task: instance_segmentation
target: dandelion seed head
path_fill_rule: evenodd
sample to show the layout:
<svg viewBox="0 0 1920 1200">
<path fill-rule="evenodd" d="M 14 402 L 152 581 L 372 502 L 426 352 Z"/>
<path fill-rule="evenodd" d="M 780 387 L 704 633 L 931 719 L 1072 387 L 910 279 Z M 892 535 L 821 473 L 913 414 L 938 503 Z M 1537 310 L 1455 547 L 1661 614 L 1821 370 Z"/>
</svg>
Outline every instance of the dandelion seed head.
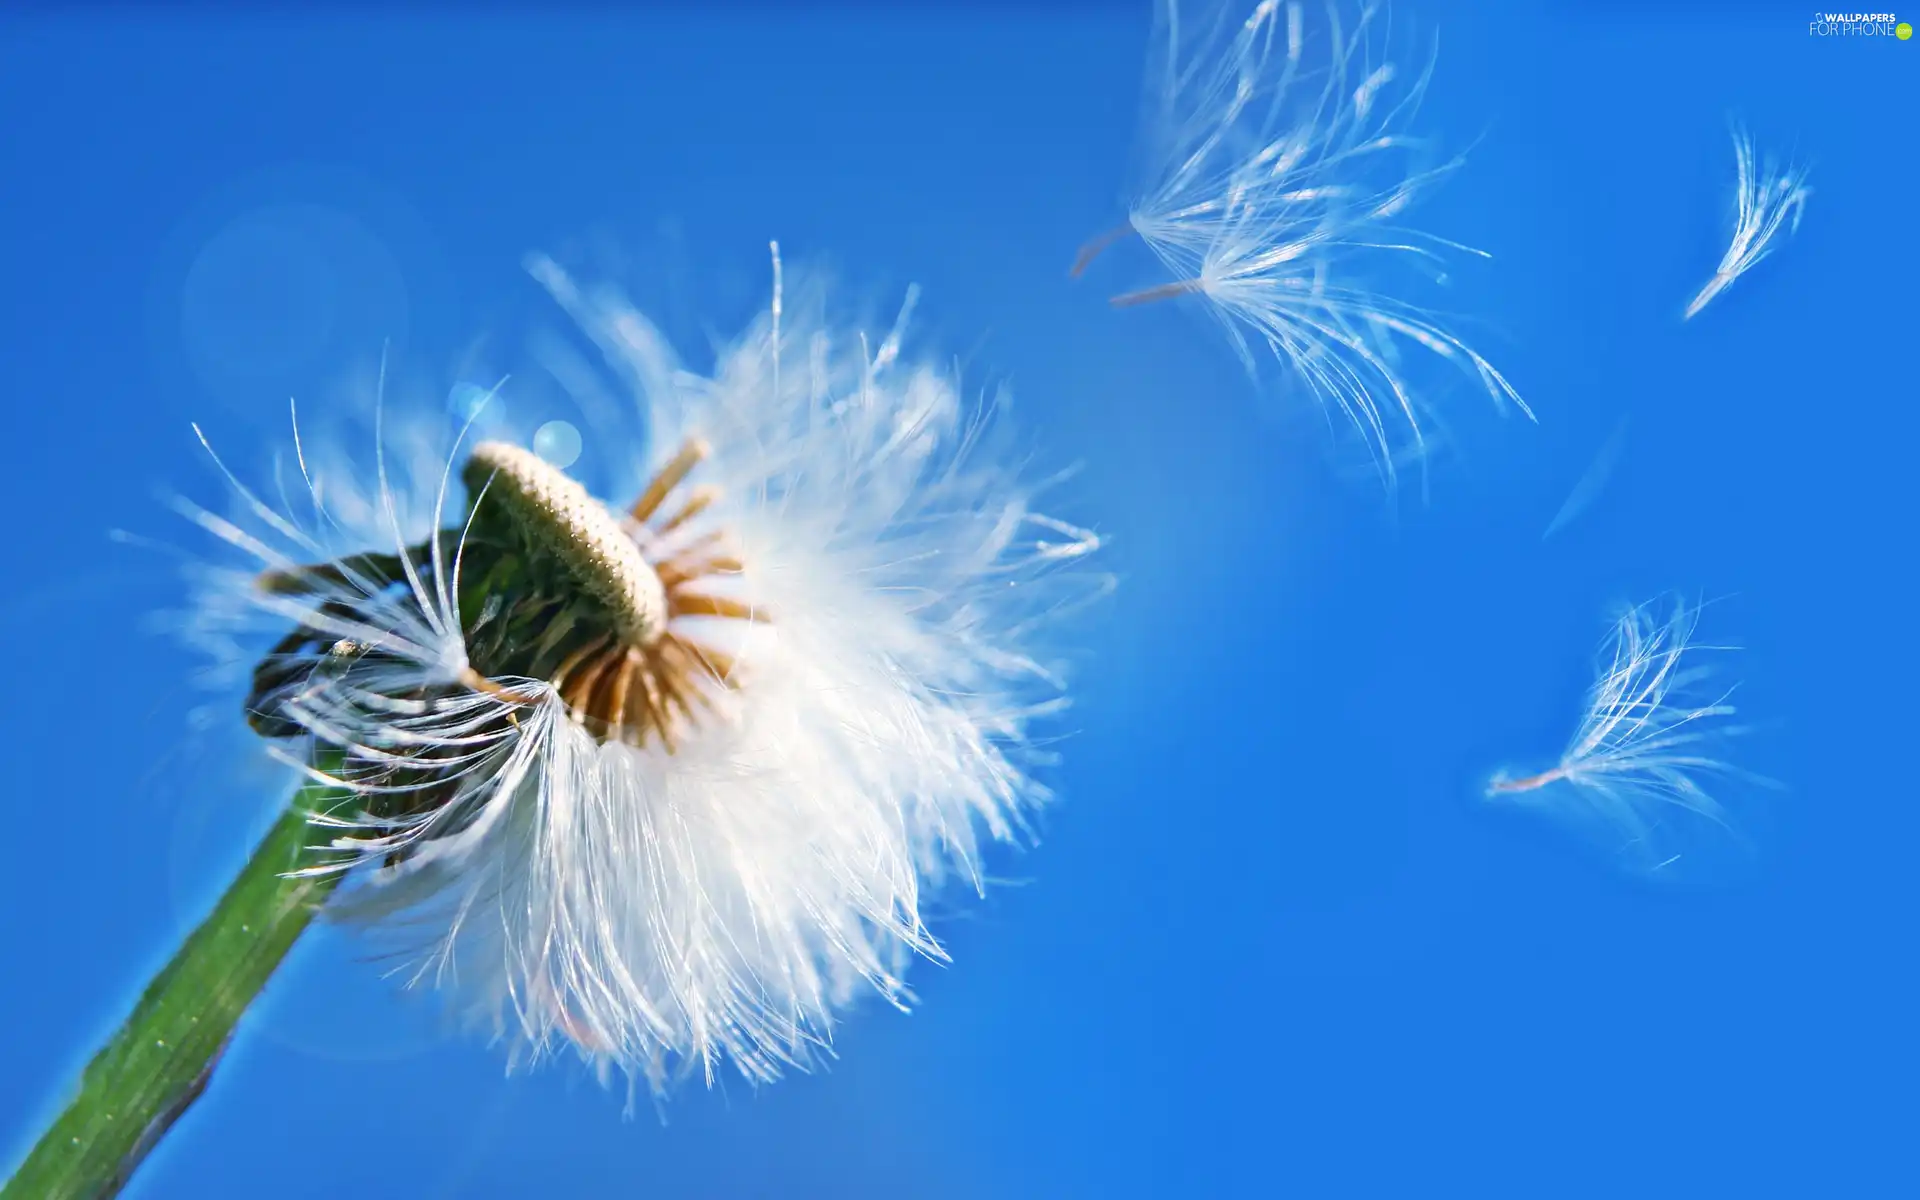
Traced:
<svg viewBox="0 0 1920 1200">
<path fill-rule="evenodd" d="M 865 994 L 906 1006 L 909 961 L 945 955 L 924 914 L 943 884 L 982 888 L 984 844 L 1022 839 L 1047 792 L 1032 773 L 1050 760 L 1031 731 L 1066 703 L 1048 632 L 1108 585 L 1083 567 L 1100 538 L 1032 507 L 1047 482 L 1022 479 L 1000 402 L 967 403 L 953 378 L 906 353 L 903 318 L 876 335 L 837 322 L 804 277 L 703 372 L 683 365 L 653 325 L 612 290 L 583 288 L 550 261 L 532 270 L 576 322 L 588 351 L 559 374 L 579 383 L 592 356 L 596 389 L 631 397 L 635 453 L 603 455 L 604 478 L 592 490 L 512 436 L 454 443 L 431 473 L 388 461 L 384 445 L 349 488 L 364 520 L 348 526 L 310 469 L 277 505 L 237 481 L 238 515 L 197 518 L 252 565 L 201 578 L 198 629 L 223 628 L 243 609 L 280 630 L 252 671 L 248 717 L 290 763 L 346 787 L 353 802 L 314 819 L 350 876 L 329 911 L 399 943 L 407 982 L 442 989 L 460 1011 L 505 1037 L 513 1062 L 536 1062 L 564 1049 L 662 1091 L 689 1075 L 712 1081 L 725 1066 L 758 1083 L 821 1060 L 839 1014 Z"/>
</svg>

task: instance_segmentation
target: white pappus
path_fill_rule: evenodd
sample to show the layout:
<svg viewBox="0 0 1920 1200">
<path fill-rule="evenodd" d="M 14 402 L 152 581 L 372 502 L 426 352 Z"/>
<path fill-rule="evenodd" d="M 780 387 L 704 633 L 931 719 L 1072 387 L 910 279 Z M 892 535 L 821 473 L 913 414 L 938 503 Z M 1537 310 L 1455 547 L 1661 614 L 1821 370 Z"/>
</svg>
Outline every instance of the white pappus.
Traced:
<svg viewBox="0 0 1920 1200">
<path fill-rule="evenodd" d="M 1750 135 L 1736 124 L 1732 133 L 1736 157 L 1736 174 L 1733 230 L 1730 243 L 1712 277 L 1692 298 L 1682 317 L 1688 321 L 1749 270 L 1772 252 L 1774 242 L 1784 226 L 1789 233 L 1796 233 L 1812 190 L 1806 186 L 1807 172 L 1803 167 L 1759 159 Z"/>
<path fill-rule="evenodd" d="M 1360 432 L 1380 473 L 1391 483 L 1399 460 L 1420 456 L 1431 410 L 1404 375 L 1398 347 L 1409 342 L 1455 365 L 1501 406 L 1510 402 L 1531 419 L 1531 411 L 1503 375 L 1426 309 L 1381 289 L 1375 270 L 1411 264 L 1442 282 L 1448 252 L 1482 252 L 1398 224 L 1402 215 L 1463 159 L 1434 160 L 1428 142 L 1407 132 L 1431 76 L 1432 59 L 1412 70 L 1374 55 L 1381 6 L 1367 3 L 1349 25 L 1337 0 L 1312 13 L 1302 3 L 1157 0 L 1140 179 L 1131 198 L 1127 223 L 1087 244 L 1073 269 L 1078 276 L 1105 247 L 1137 234 L 1175 278 L 1172 282 L 1117 296 L 1116 307 L 1194 294 L 1208 301 L 1248 369 L 1257 374 L 1260 347 Z"/>
<path fill-rule="evenodd" d="M 982 841 L 1015 839 L 1046 791 L 1032 776 L 1035 722 L 1065 706 L 1063 685 L 1046 656 L 1043 626 L 1104 591 L 1109 580 L 1081 565 L 1100 539 L 1032 509 L 1039 488 L 991 437 L 998 406 L 965 402 L 950 373 L 902 358 L 901 324 L 877 340 L 830 323 L 820 289 L 785 290 L 775 249 L 774 305 L 701 375 L 682 366 L 652 325 L 613 291 L 587 291 L 544 258 L 531 268 L 598 350 L 600 380 L 626 396 L 647 444 L 599 438 L 588 447 L 604 476 L 595 492 L 494 430 L 466 431 L 433 471 L 392 468 L 385 433 L 372 464 L 322 463 L 303 445 L 271 490 L 240 487 L 235 515 L 196 518 L 250 559 L 246 568 L 202 572 L 197 641 L 263 618 L 285 635 L 254 668 L 249 720 L 292 762 L 353 792 L 353 805 L 320 819 L 350 878 L 329 911 L 406 939 L 412 982 L 444 988 L 513 1043 L 517 1062 L 570 1046 L 602 1072 L 616 1067 L 660 1093 L 688 1074 L 712 1080 L 725 1062 L 756 1083 L 819 1060 L 840 1011 L 868 992 L 904 1006 L 908 961 L 943 954 L 923 915 L 931 890 L 949 878 L 980 887 Z"/>
<path fill-rule="evenodd" d="M 1527 776 L 1497 773 L 1485 788 L 1489 799 L 1534 809 L 1606 840 L 1620 862 L 1636 870 L 1658 871 L 1675 864 L 1699 832 L 1738 837 L 1733 814 L 1716 791 L 1729 782 L 1768 784 L 1719 757 L 1718 744 L 1747 731 L 1733 722 L 1732 685 L 1717 684 L 1718 672 L 1700 662 L 1701 655 L 1734 649 L 1694 642 L 1700 607 L 1675 599 L 1669 612 L 1659 612 L 1657 600 L 1624 609 L 1602 643 L 1581 723 L 1555 766 Z"/>
</svg>

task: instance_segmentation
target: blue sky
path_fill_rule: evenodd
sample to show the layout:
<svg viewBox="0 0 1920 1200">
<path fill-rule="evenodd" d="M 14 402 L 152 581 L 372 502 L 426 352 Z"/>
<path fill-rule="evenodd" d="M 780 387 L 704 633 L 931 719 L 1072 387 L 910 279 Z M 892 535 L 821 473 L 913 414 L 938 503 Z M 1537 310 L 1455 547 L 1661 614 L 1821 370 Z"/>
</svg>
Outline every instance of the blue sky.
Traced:
<svg viewBox="0 0 1920 1200">
<path fill-rule="evenodd" d="M 742 324 L 764 301 L 769 238 L 880 306 L 917 281 L 920 345 L 961 356 L 972 380 L 1011 384 L 1023 423 L 1049 459 L 1083 461 L 1066 514 L 1108 534 L 1121 593 L 1080 629 L 1079 700 L 1040 846 L 994 864 L 1017 881 L 942 926 L 955 964 L 919 971 L 913 1016 L 871 1006 L 847 1024 L 826 1074 L 676 1098 L 663 1125 L 566 1068 L 509 1080 L 484 1044 L 433 1039 L 420 1004 L 393 998 L 350 941 L 326 932 L 298 950 L 200 1105 L 148 1164 L 130 1195 L 1001 1197 L 1220 1195 L 1910 1195 L 1915 802 L 1901 747 L 1912 740 L 1915 241 L 1920 44 L 1810 38 L 1807 6 L 1407 3 L 1394 13 L 1442 36 L 1421 127 L 1474 155 L 1421 212 L 1421 226 L 1493 253 L 1458 270 L 1444 301 L 1541 414 L 1538 427 L 1493 417 L 1467 387 L 1441 394 L 1459 436 L 1423 507 L 1331 470 L 1316 419 L 1258 404 L 1214 328 L 1171 305 L 1112 312 L 1103 297 L 1158 277 L 1123 251 L 1076 284 L 1064 276 L 1079 243 L 1117 220 L 1149 17 L 1144 4 L 963 8 L 496 9 L 463 19 L 444 6 L 275 13 L 110 7 L 0 19 L 6 404 L 0 498 L 13 518 L 7 633 L 15 851 L 0 878 L 0 1134 L 20 1144 L 234 865 L 278 796 L 259 794 L 233 713 L 191 732 L 191 660 L 147 616 L 178 598 L 167 559 L 108 541 L 114 527 L 187 544 L 160 493 L 217 494 L 187 424 L 198 419 L 238 455 L 268 453 L 291 393 L 318 395 L 386 344 L 415 377 L 452 385 L 482 336 L 511 337 L 540 300 L 518 265 L 530 249 L 608 256 L 690 347 Z M 1791 785 L 1756 825 L 1756 865 L 1698 886 L 1658 888 L 1602 870 L 1557 832 L 1482 808 L 1477 790 L 1495 766 L 1552 758 L 1572 726 L 1608 606 L 1672 589 L 1720 598 L 1709 634 L 1742 643 L 1743 704 L 1769 724 L 1749 763 Z M 1813 164 L 1813 197 L 1801 232 L 1693 323 L 1676 319 L 1725 246 L 1732 116 Z M 1630 429 L 1606 490 L 1550 542 L 1539 535 L 1624 416 Z"/>
</svg>

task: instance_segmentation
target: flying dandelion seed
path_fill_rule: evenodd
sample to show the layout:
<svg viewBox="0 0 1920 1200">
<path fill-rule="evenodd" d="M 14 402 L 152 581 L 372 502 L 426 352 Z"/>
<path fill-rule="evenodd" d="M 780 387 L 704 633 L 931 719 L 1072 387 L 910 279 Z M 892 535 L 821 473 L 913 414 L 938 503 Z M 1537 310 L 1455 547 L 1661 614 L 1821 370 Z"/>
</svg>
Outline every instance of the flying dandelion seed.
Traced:
<svg viewBox="0 0 1920 1200">
<path fill-rule="evenodd" d="M 1708 787 L 1732 781 L 1766 783 L 1716 757 L 1717 743 L 1747 731 L 1730 723 L 1732 687 L 1715 686 L 1713 668 L 1697 664 L 1700 654 L 1733 649 L 1693 643 L 1699 608 L 1679 601 L 1663 620 L 1650 602 L 1624 611 L 1603 643 L 1582 723 L 1556 766 L 1521 778 L 1499 772 L 1486 787 L 1487 798 L 1533 809 L 1612 841 L 1623 863 L 1650 872 L 1672 866 L 1698 832 L 1737 836 L 1730 812 Z"/>
<path fill-rule="evenodd" d="M 1397 224 L 1428 188 L 1461 164 L 1461 158 L 1423 167 L 1429 144 L 1405 132 L 1427 87 L 1433 60 L 1410 74 L 1392 61 L 1375 61 L 1371 34 L 1381 9 L 1368 4 L 1350 28 L 1334 3 L 1312 24 L 1301 4 L 1263 0 L 1241 21 L 1235 4 L 1204 6 L 1159 0 L 1147 100 L 1146 179 L 1131 205 L 1128 222 L 1084 246 L 1072 272 L 1077 276 L 1112 243 L 1136 233 L 1174 276 L 1174 281 L 1114 298 L 1119 307 L 1189 295 L 1206 298 L 1250 372 L 1259 371 L 1255 349 L 1262 345 L 1325 405 L 1359 429 L 1380 473 L 1391 482 L 1405 447 L 1423 446 L 1423 404 L 1405 378 L 1397 345 L 1414 344 L 1463 370 L 1501 406 L 1510 402 L 1531 419 L 1532 413 L 1500 371 L 1444 327 L 1432 312 L 1375 289 L 1367 277 L 1377 267 L 1412 264 L 1443 283 L 1446 252 L 1482 253 Z"/>
<path fill-rule="evenodd" d="M 1735 218 L 1732 240 L 1712 278 L 1699 290 L 1686 309 L 1682 320 L 1690 319 L 1773 250 L 1772 244 L 1784 224 L 1790 233 L 1797 232 L 1811 190 L 1806 186 L 1807 172 L 1805 168 L 1757 160 L 1752 138 L 1738 126 L 1733 132 L 1736 161 Z"/>
<path fill-rule="evenodd" d="M 661 1092 L 688 1074 L 712 1080 L 725 1062 L 756 1083 L 819 1060 L 838 1014 L 864 993 L 906 1005 L 905 967 L 914 955 L 944 956 L 922 916 L 933 889 L 950 877 L 979 888 L 983 841 L 1015 839 L 1046 792 L 1029 771 L 1047 759 L 1028 738 L 1032 725 L 1065 705 L 1061 682 L 1041 656 L 1040 630 L 1107 586 L 1079 565 L 1100 539 L 1030 508 L 1036 494 L 991 450 L 992 410 L 963 403 L 951 377 L 901 358 L 901 327 L 877 341 L 830 324 L 817 291 L 782 292 L 776 256 L 775 304 L 703 377 L 680 367 L 656 329 L 615 294 L 586 292 L 545 259 L 532 267 L 639 401 L 653 448 L 616 508 L 522 443 L 491 438 L 443 457 L 437 474 L 390 468 L 385 433 L 370 471 L 329 474 L 295 435 L 290 503 L 273 506 L 236 482 L 238 516 L 196 515 L 250 564 L 204 577 L 198 633 L 262 617 L 284 636 L 253 668 L 248 718 L 289 762 L 355 793 L 358 810 L 315 819 L 351 874 L 329 912 L 410 939 L 409 980 L 453 992 L 456 1006 L 505 1033 L 523 1062 L 570 1046 L 604 1075 L 615 1068 Z"/>
</svg>

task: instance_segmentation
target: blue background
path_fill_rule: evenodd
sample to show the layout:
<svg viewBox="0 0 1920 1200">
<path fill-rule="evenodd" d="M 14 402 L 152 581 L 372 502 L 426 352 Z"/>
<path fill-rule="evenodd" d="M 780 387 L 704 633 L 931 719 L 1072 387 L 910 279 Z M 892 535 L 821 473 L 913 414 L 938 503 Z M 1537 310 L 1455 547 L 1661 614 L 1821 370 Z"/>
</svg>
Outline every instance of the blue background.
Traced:
<svg viewBox="0 0 1920 1200">
<path fill-rule="evenodd" d="M 767 238 L 884 302 L 921 283 L 920 344 L 963 354 L 975 380 L 1008 379 L 1047 454 L 1086 462 L 1069 513 L 1108 533 L 1122 592 L 1084 622 L 1074 737 L 1039 849 L 995 864 L 1020 880 L 942 926 L 956 965 L 918 970 L 919 1011 L 864 1010 L 843 1028 L 833 1069 L 755 1093 L 736 1082 L 623 1123 L 619 1100 L 569 1068 L 509 1080 L 484 1044 L 445 1040 L 332 933 L 301 946 L 199 1105 L 140 1173 L 134 1196 L 562 1196 L 1917 1195 L 1913 775 L 1915 346 L 1920 43 L 1809 37 L 1809 5 L 1418 3 L 1395 12 L 1445 36 L 1421 126 L 1457 145 L 1488 135 L 1418 222 L 1495 255 L 1460 269 L 1444 303 L 1537 408 L 1540 425 L 1494 419 L 1467 387 L 1441 397 L 1457 433 L 1424 506 L 1333 470 L 1318 424 L 1264 416 L 1216 331 L 1172 306 L 1110 312 L 1103 297 L 1159 278 L 1124 248 L 1073 285 L 1064 270 L 1081 240 L 1116 221 L 1149 22 L 1145 5 L 788 11 L 336 9 L 299 14 L 104 7 L 0 18 L 0 384 L 5 390 L 7 824 L 15 840 L 0 878 L 0 1144 L 22 1150 L 78 1068 L 234 867 L 267 810 L 230 709 L 191 721 L 193 662 L 145 617 L 178 599 L 166 558 L 107 540 L 110 527 L 196 545 L 156 500 L 162 488 L 219 496 L 185 423 L 200 419 L 241 460 L 283 443 L 284 400 L 391 344 L 422 372 L 453 371 L 476 333 L 510 333 L 534 286 L 517 269 L 526 250 L 620 245 L 647 301 L 688 337 L 738 327 L 764 301 Z M 1744 704 L 1771 724 L 1743 761 L 1792 785 L 1756 830 L 1761 860 L 1700 887 L 1655 887 L 1603 869 L 1563 837 L 1475 800 L 1491 768 L 1555 755 L 1576 714 L 1608 605 L 1673 589 L 1720 598 L 1702 634 L 1743 644 Z M 1814 163 L 1814 195 L 1801 233 L 1689 325 L 1676 317 L 1726 245 L 1730 114 Z M 1625 415 L 1625 451 L 1593 508 L 1544 543 L 1540 532 Z"/>
</svg>

